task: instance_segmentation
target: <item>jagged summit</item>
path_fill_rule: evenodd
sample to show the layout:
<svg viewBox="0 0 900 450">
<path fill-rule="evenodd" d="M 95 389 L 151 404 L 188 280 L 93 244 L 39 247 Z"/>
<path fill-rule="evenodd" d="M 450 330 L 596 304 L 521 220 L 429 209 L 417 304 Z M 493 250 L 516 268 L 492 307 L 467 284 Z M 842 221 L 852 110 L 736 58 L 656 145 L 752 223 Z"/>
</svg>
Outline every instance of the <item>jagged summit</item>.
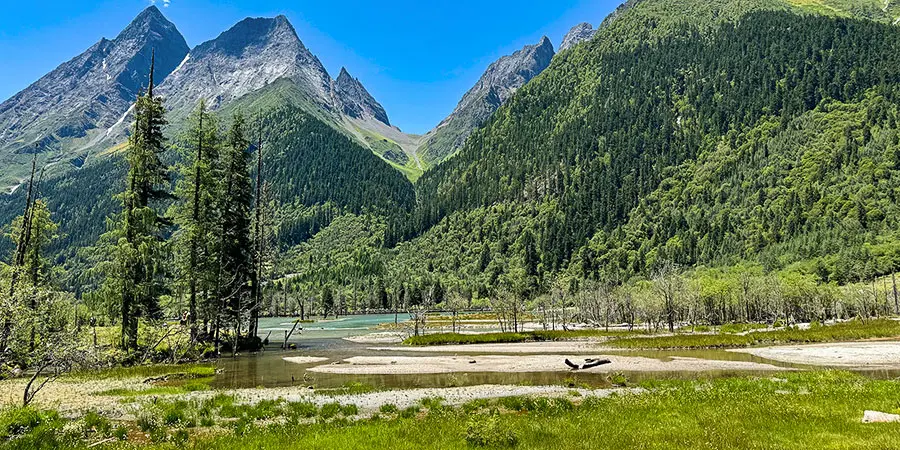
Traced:
<svg viewBox="0 0 900 450">
<path fill-rule="evenodd" d="M 330 105 L 331 79 L 322 64 L 302 43 L 285 15 L 272 18 L 246 18 L 214 39 L 198 45 L 190 54 L 182 66 L 159 88 L 167 100 L 167 107 L 177 112 L 192 109 L 203 97 L 213 109 L 262 88 L 281 78 L 288 78 L 294 81 L 313 102 L 322 105 Z"/>
<path fill-rule="evenodd" d="M 581 23 L 573 27 L 564 37 L 560 46 L 559 51 L 561 52 L 570 48 L 584 41 L 591 39 L 595 35 L 596 31 L 591 24 L 584 22 L 586 23 Z"/>
<path fill-rule="evenodd" d="M 65 63 L 0 105 L 0 156 L 11 153 L 15 155 L 39 142 L 39 151 L 45 152 L 63 149 L 73 141 L 86 137 L 96 129 L 111 126 L 126 112 L 147 80 L 151 54 L 154 49 L 156 54 L 155 79 L 161 81 L 183 60 L 189 49 L 184 39 L 175 26 L 162 15 L 158 8 L 152 6 L 145 9 L 113 40 L 103 38 L 80 55 Z M 21 162 L 14 157 L 3 157 L 4 164 L 15 164 Z"/>
<path fill-rule="evenodd" d="M 273 42 L 305 48 L 296 33 L 293 27 L 284 15 L 273 18 L 246 18 L 234 25 L 214 39 L 201 44 L 191 51 L 192 56 L 199 57 L 208 53 L 219 52 L 236 56 L 240 56 L 249 48 L 261 47 Z"/>
<path fill-rule="evenodd" d="M 436 163 L 455 153 L 463 144 L 472 131 L 483 124 L 493 113 L 521 87 L 548 67 L 555 53 L 552 42 L 544 35 L 537 44 L 526 46 L 512 54 L 502 57 L 490 65 L 474 87 L 468 91 L 451 114 L 427 135 L 420 151 L 429 163 Z"/>
<path fill-rule="evenodd" d="M 334 93 L 335 101 L 342 113 L 353 118 L 363 119 L 371 117 L 387 125 L 391 124 L 384 109 L 371 95 L 365 88 L 359 80 L 350 75 L 346 68 L 342 67 L 339 75 L 334 84 Z"/>
</svg>

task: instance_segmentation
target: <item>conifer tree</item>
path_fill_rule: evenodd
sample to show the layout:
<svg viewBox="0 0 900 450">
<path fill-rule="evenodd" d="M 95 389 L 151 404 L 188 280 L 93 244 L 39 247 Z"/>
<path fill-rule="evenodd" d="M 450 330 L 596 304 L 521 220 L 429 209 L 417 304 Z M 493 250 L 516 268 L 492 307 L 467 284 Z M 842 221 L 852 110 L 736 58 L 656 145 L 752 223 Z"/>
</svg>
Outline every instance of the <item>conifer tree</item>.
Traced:
<svg viewBox="0 0 900 450">
<path fill-rule="evenodd" d="M 251 225 L 252 186 L 249 169 L 249 141 L 246 136 L 244 117 L 239 113 L 235 113 L 222 156 L 224 191 L 220 201 L 221 219 L 221 259 L 219 295 L 232 317 L 236 334 L 239 334 L 243 315 L 247 308 L 250 298 L 249 284 L 254 270 L 250 231 Z"/>
<path fill-rule="evenodd" d="M 103 240 L 111 244 L 109 261 L 105 283 L 108 292 L 116 290 L 121 299 L 120 310 L 122 331 L 121 344 L 124 349 L 136 349 L 138 345 L 138 316 L 154 316 L 159 314 L 159 298 L 166 290 L 165 246 L 164 233 L 171 224 L 157 209 L 159 201 L 172 196 L 167 190 L 169 179 L 168 168 L 160 158 L 166 147 L 162 129 L 166 122 L 162 99 L 153 95 L 153 73 L 154 65 L 151 59 L 150 78 L 146 94 L 139 96 L 134 106 L 135 121 L 126 151 L 126 159 L 128 166 L 125 190 L 120 196 L 123 209 L 113 229 L 106 233 Z"/>
<path fill-rule="evenodd" d="M 217 224 L 221 217 L 217 204 L 220 200 L 222 171 L 220 157 L 221 140 L 215 116 L 208 112 L 205 100 L 201 100 L 197 108 L 188 119 L 189 126 L 180 143 L 180 149 L 184 159 L 181 169 L 181 177 L 176 188 L 176 194 L 179 200 L 174 209 L 175 221 L 179 228 L 174 237 L 176 244 L 175 249 L 180 281 L 185 284 L 188 292 L 188 306 L 191 340 L 198 338 L 197 322 L 202 308 L 207 314 L 214 309 L 207 302 L 214 294 L 214 282 L 217 265 Z M 197 297 L 205 293 L 206 302 Z"/>
</svg>

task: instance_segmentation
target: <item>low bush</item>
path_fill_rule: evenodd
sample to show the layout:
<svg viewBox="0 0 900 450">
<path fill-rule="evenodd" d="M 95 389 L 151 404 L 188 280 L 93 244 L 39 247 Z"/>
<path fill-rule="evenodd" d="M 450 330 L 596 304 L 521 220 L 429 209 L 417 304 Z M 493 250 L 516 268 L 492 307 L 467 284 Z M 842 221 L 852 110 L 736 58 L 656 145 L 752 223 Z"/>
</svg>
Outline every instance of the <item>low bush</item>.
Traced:
<svg viewBox="0 0 900 450">
<path fill-rule="evenodd" d="M 518 438 L 515 433 L 501 422 L 499 414 L 481 414 L 473 416 L 468 420 L 465 439 L 468 444 L 475 447 L 489 447 L 494 448 L 513 447 L 518 444 Z"/>
</svg>

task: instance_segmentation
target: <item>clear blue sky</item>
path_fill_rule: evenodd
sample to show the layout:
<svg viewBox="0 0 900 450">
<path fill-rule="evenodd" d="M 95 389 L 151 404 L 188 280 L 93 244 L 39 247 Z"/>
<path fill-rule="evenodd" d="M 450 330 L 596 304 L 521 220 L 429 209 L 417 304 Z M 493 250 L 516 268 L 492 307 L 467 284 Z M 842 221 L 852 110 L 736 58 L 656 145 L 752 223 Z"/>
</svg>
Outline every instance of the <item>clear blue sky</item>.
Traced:
<svg viewBox="0 0 900 450">
<path fill-rule="evenodd" d="M 597 24 L 623 0 L 380 0 L 225 0 L 156 0 L 156 4 L 179 29 L 191 47 L 213 38 L 243 18 L 285 14 L 294 25 L 301 39 L 325 65 L 332 77 L 336 77 L 342 65 L 357 77 L 386 109 L 392 122 L 408 132 L 421 133 L 429 130 L 451 111 L 467 89 L 471 87 L 490 62 L 525 45 L 535 43 L 546 34 L 557 48 L 568 28 L 580 22 Z M 150 4 L 150 0 L 33 0 L 5 2 L 0 20 L 0 101 L 7 99 L 62 63 L 82 52 L 102 37 L 113 38 L 142 10 Z"/>
</svg>

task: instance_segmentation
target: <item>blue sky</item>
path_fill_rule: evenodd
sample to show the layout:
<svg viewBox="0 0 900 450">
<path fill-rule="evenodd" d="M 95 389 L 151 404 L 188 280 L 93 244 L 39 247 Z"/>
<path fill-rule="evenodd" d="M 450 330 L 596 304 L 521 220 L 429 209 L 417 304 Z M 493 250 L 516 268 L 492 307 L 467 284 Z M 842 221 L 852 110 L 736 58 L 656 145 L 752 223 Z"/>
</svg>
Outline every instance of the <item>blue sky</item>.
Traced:
<svg viewBox="0 0 900 450">
<path fill-rule="evenodd" d="M 587 22 L 598 25 L 622 0 L 443 0 L 423 1 L 401 0 L 362 1 L 352 0 L 323 1 L 297 0 L 156 0 L 156 4 L 179 29 L 191 47 L 213 38 L 245 17 L 287 15 L 307 47 L 320 58 L 332 76 L 336 77 L 342 65 L 360 80 L 386 109 L 392 122 L 408 132 L 424 133 L 446 116 L 492 61 L 525 45 L 536 43 L 545 34 L 557 48 L 566 30 L 577 23 Z M 152 0 L 38 0 L 6 2 L 0 20 L 0 101 L 7 99 L 62 63 L 82 52 L 102 37 L 113 38 Z"/>
</svg>

